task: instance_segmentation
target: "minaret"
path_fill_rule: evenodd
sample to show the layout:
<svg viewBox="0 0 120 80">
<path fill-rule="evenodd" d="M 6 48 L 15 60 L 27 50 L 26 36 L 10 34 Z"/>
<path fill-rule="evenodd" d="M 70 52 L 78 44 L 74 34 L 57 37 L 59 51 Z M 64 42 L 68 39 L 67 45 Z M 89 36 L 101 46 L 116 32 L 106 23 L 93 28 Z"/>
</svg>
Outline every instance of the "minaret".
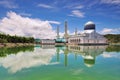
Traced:
<svg viewBox="0 0 120 80">
<path fill-rule="evenodd" d="M 68 55 L 69 51 L 68 53 L 68 47 L 66 47 L 66 49 L 64 51 L 64 62 L 65 68 L 68 64 Z"/>
<path fill-rule="evenodd" d="M 75 30 L 75 36 L 77 36 L 77 27 Z"/>
<path fill-rule="evenodd" d="M 59 26 L 57 26 L 57 39 L 61 38 L 60 37 L 59 32 Z"/>
<path fill-rule="evenodd" d="M 57 61 L 61 60 L 60 59 L 60 53 L 59 55 L 60 50 L 58 46 L 56 53 L 57 51 Z"/>
<path fill-rule="evenodd" d="M 67 30 L 68 30 L 67 21 L 65 21 L 65 31 L 64 38 L 67 39 L 68 39 L 68 35 Z"/>
</svg>

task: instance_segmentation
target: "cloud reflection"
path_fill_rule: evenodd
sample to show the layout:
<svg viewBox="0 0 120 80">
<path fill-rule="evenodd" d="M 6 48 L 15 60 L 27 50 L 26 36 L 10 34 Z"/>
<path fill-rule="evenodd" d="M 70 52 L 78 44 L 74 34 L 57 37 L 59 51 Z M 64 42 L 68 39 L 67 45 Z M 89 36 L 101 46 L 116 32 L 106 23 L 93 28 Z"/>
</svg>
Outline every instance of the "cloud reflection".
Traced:
<svg viewBox="0 0 120 80">
<path fill-rule="evenodd" d="M 111 52 L 107 53 L 109 52 L 105 52 L 101 55 L 105 58 L 116 58 L 120 59 L 120 54 L 115 52 Z"/>
<path fill-rule="evenodd" d="M 49 49 L 35 48 L 34 52 L 20 52 L 15 55 L 15 54 L 8 55 L 5 57 L 0 58 L 0 66 L 2 66 L 7 69 L 9 69 L 7 70 L 11 73 L 16 73 L 16 72 L 21 70 L 25 68 L 29 68 L 35 66 L 50 65 L 58 64 L 55 62 L 56 63 L 52 63 L 50 62 L 52 58 L 55 54 L 56 52 L 55 48 Z"/>
</svg>

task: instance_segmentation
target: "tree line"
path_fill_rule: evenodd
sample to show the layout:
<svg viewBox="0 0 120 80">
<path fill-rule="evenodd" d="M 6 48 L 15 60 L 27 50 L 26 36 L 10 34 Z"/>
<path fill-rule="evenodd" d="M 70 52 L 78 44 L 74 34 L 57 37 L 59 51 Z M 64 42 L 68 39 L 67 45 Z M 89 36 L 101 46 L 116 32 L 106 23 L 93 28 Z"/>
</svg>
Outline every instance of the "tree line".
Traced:
<svg viewBox="0 0 120 80">
<path fill-rule="evenodd" d="M 107 34 L 103 36 L 106 37 L 109 43 L 120 43 L 120 34 Z"/>
<path fill-rule="evenodd" d="M 4 34 L 0 34 L 0 43 L 33 43 L 34 42 L 34 38 L 32 37 L 27 37 L 15 36 L 17 35 L 13 36 L 12 36 Z"/>
</svg>

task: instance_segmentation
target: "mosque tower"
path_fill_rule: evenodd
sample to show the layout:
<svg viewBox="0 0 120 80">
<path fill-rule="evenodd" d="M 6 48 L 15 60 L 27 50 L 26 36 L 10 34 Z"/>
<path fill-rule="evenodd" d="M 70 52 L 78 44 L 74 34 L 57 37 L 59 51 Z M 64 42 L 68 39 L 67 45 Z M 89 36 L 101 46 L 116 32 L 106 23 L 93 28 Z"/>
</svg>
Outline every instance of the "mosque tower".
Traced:
<svg viewBox="0 0 120 80">
<path fill-rule="evenodd" d="M 75 30 L 75 36 L 77 36 L 77 27 Z"/>
<path fill-rule="evenodd" d="M 60 37 L 59 32 L 59 26 L 57 26 L 57 39 L 61 38 Z"/>
<path fill-rule="evenodd" d="M 67 41 L 68 37 L 68 31 L 67 33 L 68 29 L 67 21 L 65 21 L 65 32 L 64 37 Z"/>
</svg>

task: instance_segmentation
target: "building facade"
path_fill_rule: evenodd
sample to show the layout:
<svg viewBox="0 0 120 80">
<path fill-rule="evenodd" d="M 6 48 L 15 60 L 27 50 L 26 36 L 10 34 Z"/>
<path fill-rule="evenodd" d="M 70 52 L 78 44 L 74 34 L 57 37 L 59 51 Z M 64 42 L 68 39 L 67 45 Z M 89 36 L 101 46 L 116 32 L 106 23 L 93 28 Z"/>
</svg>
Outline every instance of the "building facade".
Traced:
<svg viewBox="0 0 120 80">
<path fill-rule="evenodd" d="M 52 45 L 56 44 L 55 43 L 55 40 L 53 39 L 41 39 L 41 44 Z"/>
<path fill-rule="evenodd" d="M 85 24 L 83 33 L 75 35 L 73 35 L 69 36 L 68 41 L 69 44 L 107 44 L 107 40 L 104 36 L 99 34 L 99 33 L 96 32 L 95 28 L 95 24 L 92 22 L 90 21 Z"/>
</svg>

